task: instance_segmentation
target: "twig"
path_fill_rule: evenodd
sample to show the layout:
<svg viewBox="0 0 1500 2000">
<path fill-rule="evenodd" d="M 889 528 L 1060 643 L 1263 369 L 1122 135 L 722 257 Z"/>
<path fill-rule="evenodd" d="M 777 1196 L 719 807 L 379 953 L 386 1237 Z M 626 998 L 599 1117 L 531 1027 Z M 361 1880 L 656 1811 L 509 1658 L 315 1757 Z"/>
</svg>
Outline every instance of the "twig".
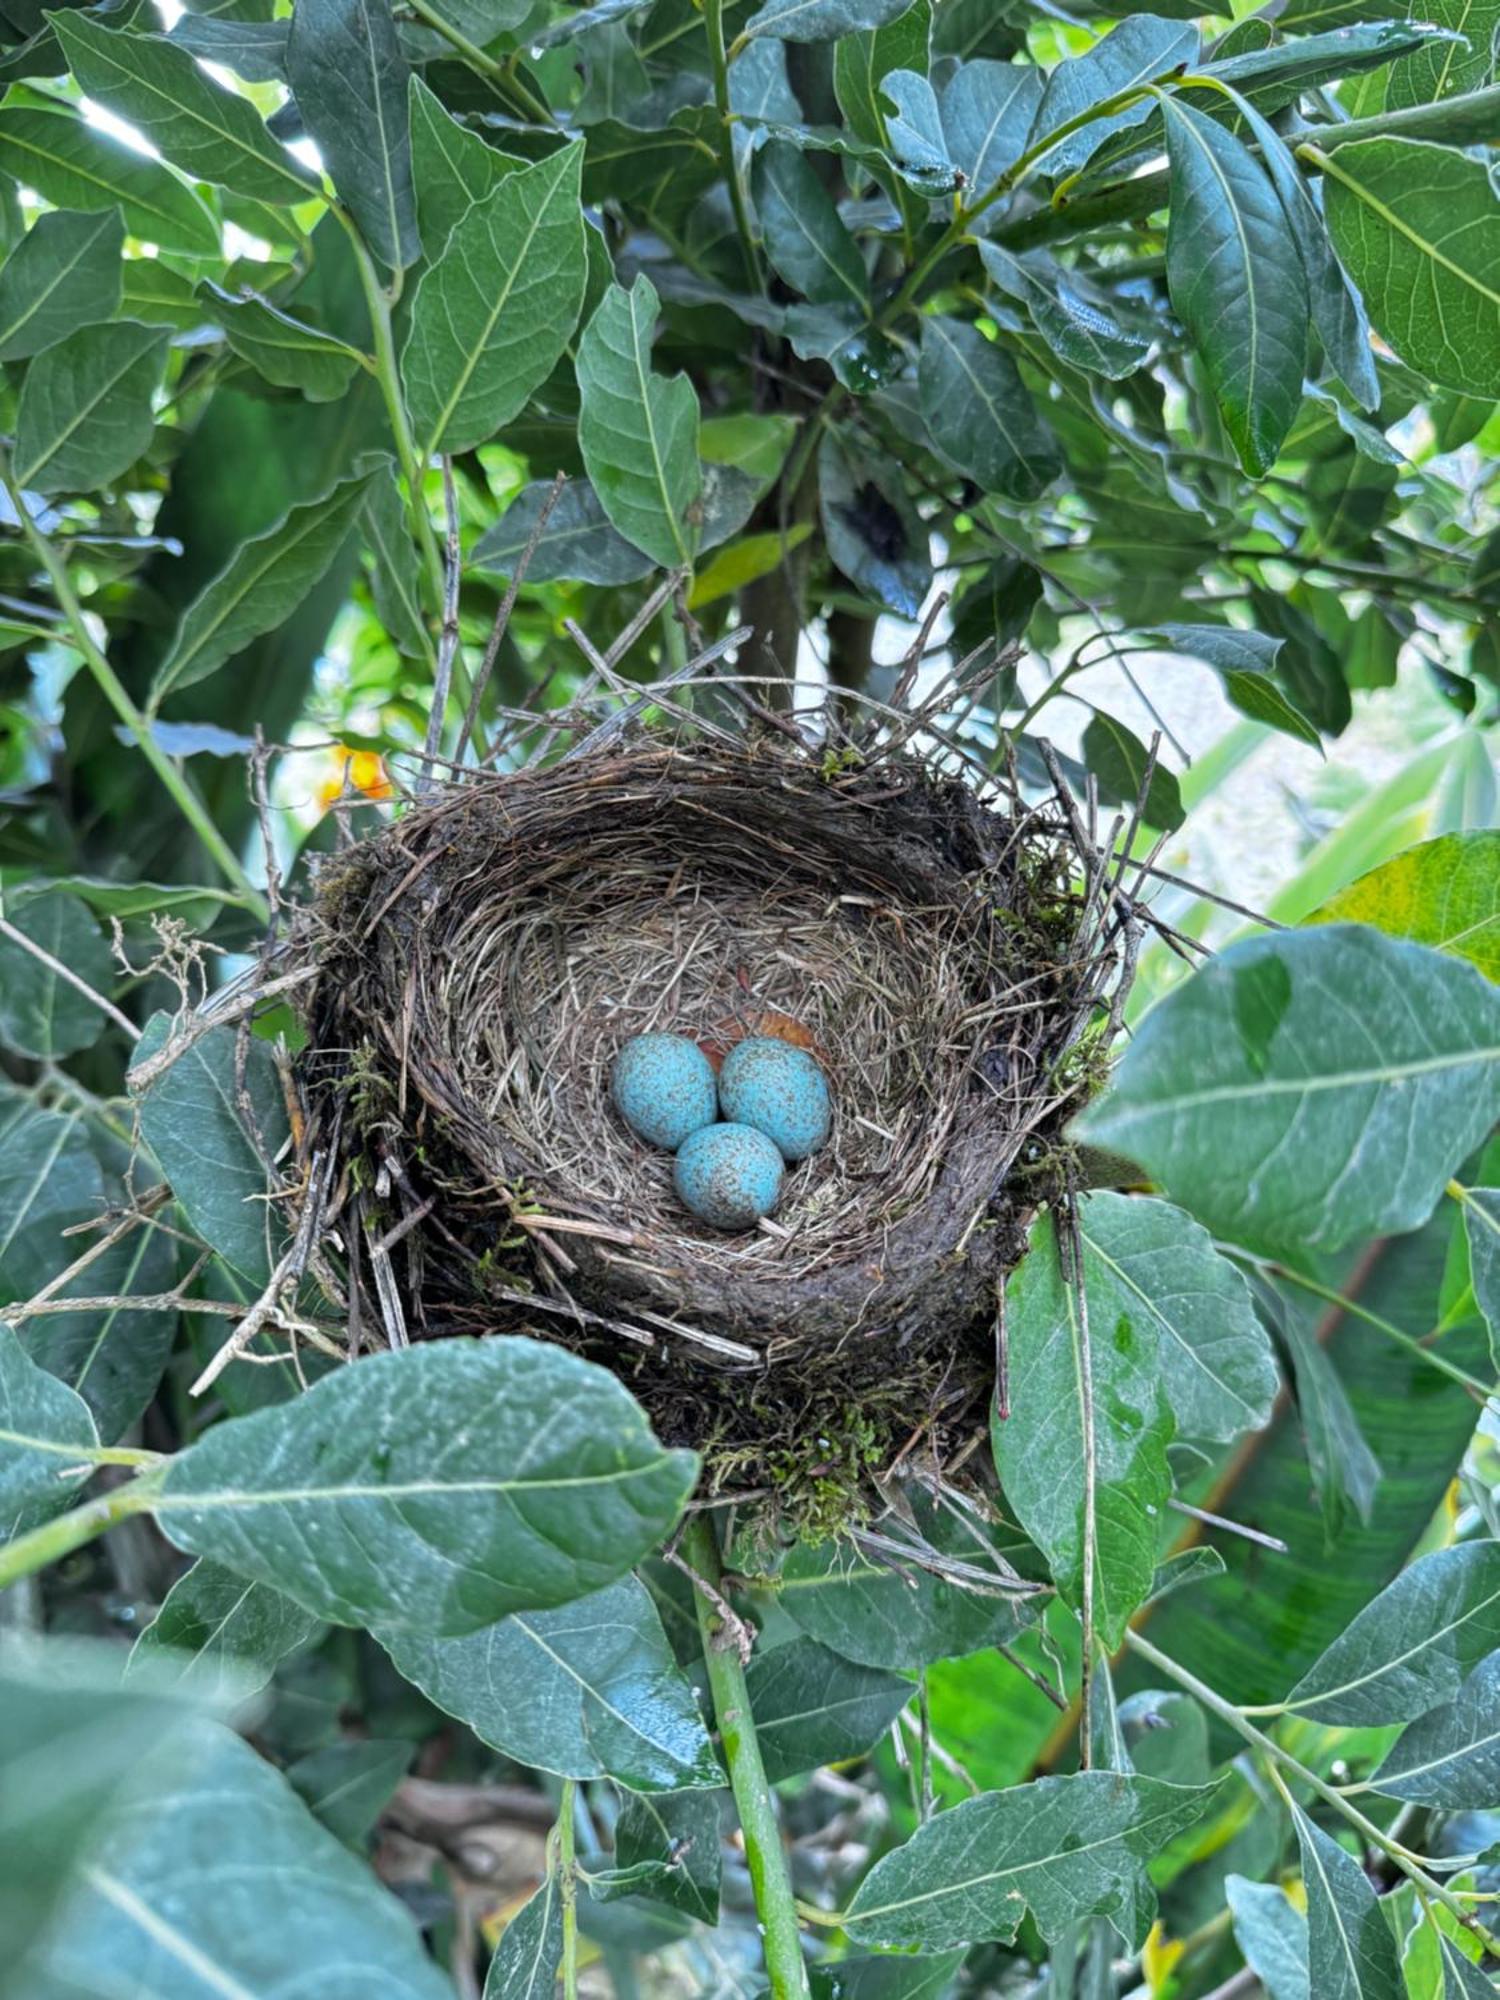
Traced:
<svg viewBox="0 0 1500 2000">
<path fill-rule="evenodd" d="M 214 995 L 207 1011 L 200 1010 L 158 1051 L 126 1072 L 125 1083 L 133 1093 L 146 1088 L 192 1048 L 203 1036 L 254 1011 L 266 1001 L 319 977 L 320 967 L 306 966 L 296 971 L 280 976 L 261 986 L 252 985 L 229 1004 L 221 1006 L 215 1004 L 222 996 Z"/>
<path fill-rule="evenodd" d="M 434 682 L 418 785 L 419 794 L 432 790 L 432 763 L 440 747 L 454 665 L 459 645 L 459 594 L 461 578 L 461 557 L 458 510 L 450 455 L 442 455 L 441 467 L 447 529 L 446 534 L 442 620 Z"/>
<path fill-rule="evenodd" d="M 1289 1554 L 1289 1547 L 1284 1541 L 1261 1531 L 1198 1507 L 1172 1496 L 1166 1503 L 1171 1510 L 1205 1524 L 1222 1529 L 1281 1554 Z"/>
<path fill-rule="evenodd" d="M 453 761 L 460 764 L 476 724 L 481 700 L 492 674 L 500 647 L 503 642 L 518 594 L 566 482 L 566 474 L 559 471 L 542 505 L 528 540 L 516 564 L 496 616 L 478 672 L 474 679 L 467 709 L 455 748 Z"/>
</svg>

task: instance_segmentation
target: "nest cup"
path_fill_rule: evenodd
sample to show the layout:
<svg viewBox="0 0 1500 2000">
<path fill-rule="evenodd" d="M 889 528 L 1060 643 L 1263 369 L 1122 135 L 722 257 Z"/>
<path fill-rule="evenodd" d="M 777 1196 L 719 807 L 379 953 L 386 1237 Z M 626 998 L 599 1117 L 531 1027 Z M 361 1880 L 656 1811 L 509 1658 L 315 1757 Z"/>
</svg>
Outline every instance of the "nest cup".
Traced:
<svg viewBox="0 0 1500 2000">
<path fill-rule="evenodd" d="M 781 737 L 733 745 L 652 740 L 456 784 L 329 864 L 300 942 L 316 965 L 300 1072 L 310 1118 L 305 1145 L 343 1168 L 352 1296 L 373 1301 L 357 1340 L 519 1332 L 568 1344 L 627 1380 L 665 1440 L 702 1449 L 715 1490 L 772 1490 L 791 1507 L 850 1506 L 898 1461 L 961 1462 L 983 1431 L 994 1380 L 997 1299 L 1037 1198 L 1060 1185 L 1059 1129 L 1092 1084 L 1110 1003 L 1130 955 L 1129 926 L 1079 862 L 1084 829 L 1067 801 L 1028 806 L 1003 784 L 988 799 L 908 750 L 859 759 L 800 750 Z M 716 1056 L 742 1034 L 785 1032 L 811 1048 L 827 1074 L 836 1110 L 829 1143 L 788 1172 L 773 1223 L 729 1236 L 695 1220 L 674 1194 L 671 1157 L 637 1141 L 610 1104 L 610 1065 L 625 1040 L 656 1029 L 692 1036 Z"/>
</svg>

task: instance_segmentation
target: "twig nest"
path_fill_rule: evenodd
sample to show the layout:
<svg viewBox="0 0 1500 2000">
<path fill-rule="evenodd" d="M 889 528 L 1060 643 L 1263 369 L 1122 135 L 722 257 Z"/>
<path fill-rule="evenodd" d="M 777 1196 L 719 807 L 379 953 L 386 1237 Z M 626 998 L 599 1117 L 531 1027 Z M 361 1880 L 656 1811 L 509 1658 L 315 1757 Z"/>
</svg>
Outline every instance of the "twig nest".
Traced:
<svg viewBox="0 0 1500 2000">
<path fill-rule="evenodd" d="M 773 1211 L 780 1193 L 784 1170 L 783 1157 L 773 1140 L 749 1124 L 726 1122 L 700 1127 L 685 1140 L 676 1157 L 673 1180 L 679 1197 L 692 1214 L 721 1230 L 745 1230 Z"/>
<path fill-rule="evenodd" d="M 827 1081 L 815 1060 L 805 1050 L 773 1036 L 752 1036 L 731 1047 L 723 1061 L 718 1082 L 719 1103 L 724 1119 L 765 1133 L 788 1164 L 805 1160 L 829 1139 L 831 1104 Z"/>
<path fill-rule="evenodd" d="M 744 743 L 718 732 L 710 744 L 643 739 L 500 775 L 470 773 L 329 864 L 296 946 L 316 967 L 306 1008 L 304 1178 L 323 1174 L 344 1190 L 337 1226 L 363 1343 L 517 1331 L 566 1342 L 626 1378 L 665 1439 L 703 1449 L 714 1485 L 845 1498 L 896 1463 L 962 1461 L 983 1436 L 994 1378 L 997 1302 L 1038 1196 L 1065 1185 L 1060 1129 L 1099 1075 L 1111 1004 L 1133 949 L 1133 909 L 1071 802 L 1024 803 L 1012 783 L 944 773 L 910 750 L 806 751 L 782 737 Z M 746 1123 L 786 1149 L 774 1222 L 733 1228 L 697 1189 L 696 1162 L 734 1145 Z M 794 1022 L 805 1045 L 790 1088 L 767 1083 L 750 1040 L 778 1042 L 777 1064 L 798 1053 L 765 1023 Z M 713 1078 L 680 1053 L 696 1042 L 722 1053 L 725 1125 L 688 1129 L 712 1103 Z M 633 1095 L 659 1062 L 671 1069 L 660 1125 Z M 765 1149 L 743 1212 L 754 1218 L 774 1177 Z"/>
<path fill-rule="evenodd" d="M 678 1034 L 655 1033 L 634 1036 L 624 1044 L 615 1058 L 611 1074 L 611 1094 L 615 1107 L 632 1131 L 645 1142 L 674 1152 L 693 1134 L 712 1123 L 718 1115 L 716 1080 L 708 1058 L 692 1039 Z"/>
</svg>

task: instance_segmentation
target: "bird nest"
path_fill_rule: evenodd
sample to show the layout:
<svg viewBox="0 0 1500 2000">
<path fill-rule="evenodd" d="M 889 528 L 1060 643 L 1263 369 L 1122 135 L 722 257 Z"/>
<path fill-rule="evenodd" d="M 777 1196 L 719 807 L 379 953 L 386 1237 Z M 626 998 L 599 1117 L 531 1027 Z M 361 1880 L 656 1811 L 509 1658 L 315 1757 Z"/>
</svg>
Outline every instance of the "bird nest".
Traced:
<svg viewBox="0 0 1500 2000">
<path fill-rule="evenodd" d="M 703 1451 L 712 1491 L 754 1491 L 802 1522 L 856 1511 L 896 1464 L 950 1475 L 983 1436 L 994 1385 L 1000 1298 L 1037 1202 L 1067 1186 L 1066 1122 L 1097 1081 L 1135 955 L 1137 922 L 1117 844 L 1060 784 L 1029 803 L 1015 774 L 955 770 L 954 740 L 889 725 L 811 747 L 765 712 L 745 729 L 598 730 L 607 740 L 498 775 L 462 773 L 327 865 L 292 946 L 309 964 L 300 1070 L 306 1185 L 337 1188 L 355 1345 L 520 1332 L 568 1345 L 626 1380 L 665 1440 Z M 744 1033 L 783 1034 L 814 1050 L 830 1082 L 836 1113 L 830 1143 L 788 1173 L 775 1218 L 735 1235 L 699 1223 L 675 1196 L 669 1157 L 639 1142 L 611 1108 L 609 1066 L 624 1040 L 651 1029 L 689 1035 L 715 1056 Z"/>
</svg>

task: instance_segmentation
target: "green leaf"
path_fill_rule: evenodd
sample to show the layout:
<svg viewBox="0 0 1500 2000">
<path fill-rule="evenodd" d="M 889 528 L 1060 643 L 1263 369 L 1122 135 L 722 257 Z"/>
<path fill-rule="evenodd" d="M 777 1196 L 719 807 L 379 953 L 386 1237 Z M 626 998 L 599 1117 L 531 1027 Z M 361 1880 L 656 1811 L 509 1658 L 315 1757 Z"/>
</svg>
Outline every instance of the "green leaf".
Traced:
<svg viewBox="0 0 1500 2000">
<path fill-rule="evenodd" d="M 539 583 L 565 577 L 602 585 L 626 584 L 650 573 L 653 560 L 632 545 L 612 526 L 588 480 L 570 480 L 563 488 L 536 543 L 527 572 L 528 582 Z M 520 491 L 503 516 L 482 535 L 472 552 L 472 562 L 509 577 L 529 544 L 553 481 L 537 481 Z"/>
<path fill-rule="evenodd" d="M 1310 309 L 1302 261 L 1287 228 L 1279 196 L 1252 153 L 1232 132 L 1175 98 L 1162 99 L 1169 157 L 1171 214 L 1167 257 L 1170 298 L 1192 339 L 1244 468 L 1255 478 L 1264 474 L 1274 461 L 1299 407 L 1306 361 Z"/>
<path fill-rule="evenodd" d="M 164 166 L 92 127 L 70 110 L 47 111 L 28 104 L 0 104 L 0 168 L 60 208 L 94 213 L 120 209 L 128 233 L 163 248 L 196 257 L 220 257 L 219 227 L 203 201 Z"/>
<path fill-rule="evenodd" d="M 1032 320 L 1052 351 L 1069 364 L 1114 380 L 1132 373 L 1142 365 L 1150 350 L 1150 341 L 1124 329 L 1080 293 L 1079 280 L 1043 258 L 1018 259 L 996 244 L 981 242 L 979 248 L 987 272 L 1005 294 L 1026 304 Z"/>
<path fill-rule="evenodd" d="M 141 128 L 166 158 L 192 177 L 220 185 L 249 200 L 280 204 L 302 202 L 320 191 L 316 178 L 281 147 L 247 99 L 217 86 L 187 51 L 160 36 L 107 28 L 76 9 L 52 15 L 53 26 L 81 89 L 116 115 Z"/>
<path fill-rule="evenodd" d="M 413 185 L 408 103 L 408 66 L 400 48 L 388 0 L 300 0 L 293 13 L 287 48 L 287 78 L 308 132 L 316 142 L 331 179 L 373 254 L 392 270 L 406 266 L 421 253 Z"/>
<path fill-rule="evenodd" d="M 362 1852 L 368 1835 L 412 1762 L 417 1746 L 410 1741 L 361 1738 L 328 1744 L 287 1766 L 285 1777 L 316 1819 L 347 1846 Z"/>
<path fill-rule="evenodd" d="M 813 1769 L 863 1755 L 876 1744 L 915 1695 L 911 1681 L 879 1669 L 858 1666 L 811 1638 L 799 1637 L 753 1657 L 746 1673 L 750 1702 L 768 1778 L 773 1784 Z"/>
<path fill-rule="evenodd" d="M 818 453 L 819 512 L 831 560 L 865 595 L 905 618 L 916 619 L 932 581 L 929 535 L 899 473 L 887 460 L 867 455 L 831 427 L 825 431 Z"/>
<path fill-rule="evenodd" d="M 557 1878 L 549 1872 L 539 1889 L 505 1927 L 488 1973 L 482 2000 L 553 2000 L 560 1971 L 564 1946 L 562 1907 Z"/>
<path fill-rule="evenodd" d="M 962 174 L 949 157 L 937 96 L 926 75 L 909 70 L 892 70 L 879 85 L 882 103 L 886 110 L 886 151 L 899 176 L 916 192 L 934 196 L 956 191 L 962 183 Z"/>
<path fill-rule="evenodd" d="M 444 1711 L 461 1719 L 479 1738 L 518 1762 L 573 1778 L 610 1777 L 633 1790 L 658 1792 L 724 1784 L 691 1685 L 677 1667 L 648 1593 L 638 1579 L 625 1577 L 560 1609 L 513 1614 L 463 1637 L 434 1638 L 419 1630 L 378 1632 L 398 1669 Z"/>
<path fill-rule="evenodd" d="M 1090 1311 L 1117 1342 L 1131 1335 L 1156 1349 L 1156 1365 L 1181 1438 L 1226 1443 L 1268 1423 L 1279 1382 L 1270 1342 L 1256 1315 L 1248 1288 L 1236 1269 L 1215 1250 L 1210 1236 L 1181 1211 L 1161 1201 L 1099 1191 L 1080 1200 L 1080 1219 Z"/>
<path fill-rule="evenodd" d="M 392 460 L 376 471 L 367 496 L 363 523 L 365 539 L 372 555 L 370 583 L 376 609 L 388 637 L 408 658 L 428 658 L 431 645 L 423 612 L 422 564 L 412 537 L 408 512 Z"/>
<path fill-rule="evenodd" d="M 158 705 L 170 693 L 205 680 L 258 637 L 280 625 L 308 595 L 328 571 L 353 530 L 376 475 L 366 469 L 341 480 L 326 493 L 295 506 L 265 532 L 244 544 L 185 610 L 165 660 L 158 670 L 152 705 Z"/>
<path fill-rule="evenodd" d="M 1393 1938 L 1370 1882 L 1358 1862 L 1293 1804 L 1290 1808 L 1298 1838 L 1308 1909 L 1309 1987 L 1318 2000 L 1403 2000 L 1403 1987 Z"/>
<path fill-rule="evenodd" d="M 1037 498 L 1062 469 L 1056 444 L 1009 354 L 969 323 L 931 314 L 923 319 L 918 381 L 922 413 L 931 439 L 942 456 L 985 488 L 1018 502 Z"/>
<path fill-rule="evenodd" d="M 1500 832 L 1484 829 L 1443 835 L 1407 849 L 1348 884 L 1303 921 L 1310 925 L 1336 921 L 1361 922 L 1467 960 L 1500 984 Z"/>
<path fill-rule="evenodd" d="M 401 366 L 410 412 L 424 455 L 465 450 L 488 440 L 519 412 L 552 370 L 576 327 L 588 272 L 578 186 L 584 150 L 573 144 L 503 178 L 455 224 L 441 254 L 419 280 Z"/>
<path fill-rule="evenodd" d="M 1495 1985 L 1486 1972 L 1474 1964 L 1439 1929 L 1437 1933 L 1444 1980 L 1444 2000 L 1494 2000 Z"/>
<path fill-rule="evenodd" d="M 147 1686 L 163 1687 L 175 1680 L 189 1689 L 207 1689 L 211 1697 L 240 1701 L 266 1687 L 280 1662 L 310 1644 L 322 1628 L 319 1621 L 281 1592 L 265 1584 L 249 1582 L 214 1562 L 201 1559 L 174 1583 L 150 1624 L 141 1632 L 129 1656 L 127 1675 L 147 1676 Z"/>
<path fill-rule="evenodd" d="M 93 1045 L 107 1023 L 101 1009 L 50 966 L 7 937 L 0 937 L 0 1041 L 17 1054 L 50 1062 Z M 22 901 L 6 918 L 13 929 L 96 991 L 108 995 L 116 980 L 109 944 L 81 901 L 67 893 L 49 893 Z"/>
<path fill-rule="evenodd" d="M 283 20 L 236 20 L 216 14 L 184 12 L 171 29 L 169 39 L 200 60 L 222 64 L 247 82 L 286 83 L 286 48 L 290 22 Z"/>
<path fill-rule="evenodd" d="M 614 1830 L 615 1865 L 621 1872 L 654 1864 L 660 1870 L 637 1892 L 710 1926 L 718 1921 L 722 1865 L 721 1838 L 722 1791 L 684 1790 L 652 1795 L 626 1792 Z"/>
<path fill-rule="evenodd" d="M 194 331 L 204 323 L 204 316 L 193 281 L 156 258 L 128 258 L 123 265 L 120 317 L 148 324 L 167 325 L 179 331 Z"/>
<path fill-rule="evenodd" d="M 1157 80 L 1164 81 L 1197 60 L 1200 38 L 1195 25 L 1142 15 L 1121 21 L 1086 52 L 1059 63 L 1049 77 L 1028 144 L 1033 147 L 1059 127 L 1108 99 Z M 1044 172 L 1058 179 L 1084 165 L 1106 139 L 1144 122 L 1155 108 L 1155 101 L 1144 95 L 1137 105 L 1097 118 L 1062 140 L 1040 161 Z"/>
<path fill-rule="evenodd" d="M 1499 1650 L 1482 1661 L 1451 1700 L 1409 1724 L 1370 1781 L 1375 1789 L 1389 1796 L 1439 1808 L 1489 1810 L 1500 1796 L 1500 1654 Z"/>
<path fill-rule="evenodd" d="M 1500 1645 L 1500 1544 L 1476 1541 L 1421 1556 L 1359 1614 L 1296 1685 L 1287 1705 L 1312 1721 L 1342 1727 L 1369 1727 L 1419 1718 L 1442 1703 L 1455 1701 L 1468 1672 Z"/>
<path fill-rule="evenodd" d="M 1075 1131 L 1142 1164 L 1163 1189 L 1216 1233 L 1273 1256 L 1283 1249 L 1337 1248 L 1356 1240 L 1417 1227 L 1430 1214 L 1449 1176 L 1489 1130 L 1500 1108 L 1500 997 L 1473 967 L 1354 924 L 1246 940 L 1221 954 L 1155 1007 L 1142 1022 L 1107 1094 L 1084 1113 Z"/>
<path fill-rule="evenodd" d="M 29 1358 L 9 1324 L 0 1319 L 0 1541 L 8 1541 L 75 1505 L 79 1481 L 66 1475 L 89 1462 L 69 1447 L 97 1447 L 99 1439 L 90 1411 L 79 1396 Z"/>
<path fill-rule="evenodd" d="M 868 144 L 884 149 L 888 140 L 887 121 L 878 86 L 894 70 L 907 70 L 926 75 L 932 14 L 930 0 L 917 0 L 884 27 L 842 34 L 835 42 L 833 57 L 833 83 L 837 103 L 847 127 Z"/>
<path fill-rule="evenodd" d="M 856 242 L 840 218 L 835 203 L 808 158 L 795 147 L 770 139 L 756 151 L 752 168 L 752 188 L 769 261 L 784 282 L 813 302 L 851 301 L 863 311 L 869 306 L 869 287 L 863 259 Z"/>
<path fill-rule="evenodd" d="M 742 34 L 748 38 L 765 35 L 796 42 L 830 41 L 851 33 L 879 29 L 898 19 L 912 0 L 767 0 L 743 27 Z"/>
<path fill-rule="evenodd" d="M 1421 19 L 1430 26 L 1450 33 L 1424 37 L 1423 45 L 1392 68 L 1386 84 L 1385 109 L 1389 111 L 1455 98 L 1487 84 L 1493 79 L 1495 38 L 1500 28 L 1500 0 L 1423 0 Z"/>
<path fill-rule="evenodd" d="M 1220 674 L 1227 698 L 1241 714 L 1279 729 L 1321 751 L 1321 740 L 1317 728 L 1283 693 L 1269 675 L 1285 642 L 1284 638 L 1223 625 L 1165 622 L 1154 628 L 1178 652 L 1203 661 Z"/>
<path fill-rule="evenodd" d="M 1488 1325 L 1492 1358 L 1500 1355 L 1500 1189 L 1474 1188 L 1467 1191 L 1464 1201 L 1464 1219 L 1473 1288 L 1480 1309 Z"/>
<path fill-rule="evenodd" d="M 1279 1885 L 1254 1883 L 1233 1872 L 1226 1877 L 1225 1892 L 1233 1920 L 1234 1934 L 1247 1963 L 1264 1988 L 1267 2000 L 1310 2000 L 1308 1965 L 1308 1928 L 1306 1918 Z"/>
<path fill-rule="evenodd" d="M 699 451 L 703 461 L 732 467 L 769 486 L 781 470 L 799 429 L 796 421 L 783 413 L 743 413 L 702 419 L 699 429 Z"/>
<path fill-rule="evenodd" d="M 149 1992 L 155 2000 L 204 2000 L 202 1996 L 289 1993 L 301 1984 L 334 2000 L 369 1990 L 370 1968 L 377 1968 L 381 2000 L 445 2000 L 450 1984 L 428 1957 L 410 1915 L 361 1862 L 318 1824 L 282 1776 L 228 1729 L 202 1722 L 178 1731 L 172 1776 L 115 1810 L 38 1958 L 42 1989 L 49 1993 Z"/>
<path fill-rule="evenodd" d="M 673 1525 L 691 1489 L 697 1463 L 689 1451 L 663 1452 L 638 1406 L 612 1375 L 559 1349 L 514 1336 L 477 1341 L 456 1338 L 374 1356 L 324 1377 L 291 1403 L 215 1426 L 170 1464 L 156 1510 L 171 1541 L 254 1580 L 271 1583 L 328 1621 L 441 1637 L 466 1634 L 515 1612 L 563 1605 L 618 1578 Z"/>
<path fill-rule="evenodd" d="M 1090 1574 L 1095 1627 L 1110 1650 L 1118 1646 L 1127 1621 L 1151 1589 L 1157 1562 L 1161 1512 L 1172 1486 L 1166 1451 L 1174 1429 L 1158 1368 L 1156 1327 L 1106 1265 L 1103 1276 L 1108 1302 L 1094 1309 L 1094 1284 L 1084 1266 L 1090 1312 L 1086 1328 L 1075 1290 L 1063 1277 L 1053 1217 L 1048 1215 L 1033 1226 L 1030 1252 L 1007 1283 L 1011 1414 L 992 1417 L 992 1444 L 1006 1504 L 1046 1556 L 1056 1585 L 1073 1605 L 1082 1605 Z M 1128 1313 L 1119 1319 L 1113 1311 L 1124 1299 Z M 1135 1225 L 1125 1224 L 1127 1242 Z"/>
<path fill-rule="evenodd" d="M 1028 1910 L 1045 1938 L 1054 1943 L 1074 1924 L 1091 1915 L 1113 1915 L 1133 1899 L 1147 1925 L 1153 1900 L 1144 1865 L 1205 1811 L 1213 1795 L 1212 1788 L 1186 1788 L 1111 1772 L 1093 1771 L 1051 1778 L 967 1800 L 920 1826 L 904 1846 L 880 1859 L 848 1906 L 845 1928 L 854 1941 L 938 1948 L 988 1940 L 1010 1943 Z"/>
<path fill-rule="evenodd" d="M 1493 400 L 1500 395 L 1500 209 L 1484 163 L 1443 146 L 1398 137 L 1354 141 L 1330 154 L 1310 153 L 1325 175 L 1325 211 L 1332 240 L 1379 331 L 1406 363 L 1445 386 Z"/>
<path fill-rule="evenodd" d="M 933 1955 L 892 1954 L 876 1955 L 845 1954 L 834 1964 L 811 1967 L 809 1972 L 812 2000 L 944 2000 L 951 1990 L 953 1979 L 966 1954 L 962 1951 Z"/>
<path fill-rule="evenodd" d="M 969 198 L 983 193 L 1015 165 L 1028 144 L 1046 86 L 1046 75 L 1033 64 L 1018 64 L 979 58 L 959 64 L 940 91 L 940 111 L 949 157 L 964 176 Z"/>
<path fill-rule="evenodd" d="M 1090 720 L 1083 737 L 1082 754 L 1086 768 L 1096 778 L 1101 796 L 1114 803 L 1133 806 L 1140 797 L 1148 766 L 1148 750 L 1131 731 L 1110 714 L 1099 710 Z M 1144 804 L 1145 823 L 1164 831 L 1177 829 L 1187 817 L 1176 776 L 1158 761 L 1152 768 Z"/>
<path fill-rule="evenodd" d="M 1288 1318 L 1280 1326 L 1292 1363 L 1298 1410 L 1303 1429 L 1308 1463 L 1321 1506 L 1330 1547 L 1343 1530 L 1348 1506 L 1363 1524 L 1369 1523 L 1383 1471 L 1369 1448 L 1339 1374 L 1313 1333 L 1298 1321 Z"/>
<path fill-rule="evenodd" d="M 113 317 L 120 305 L 123 225 L 118 208 L 93 215 L 52 211 L 39 217 L 0 269 L 0 362 L 32 356 L 80 328 Z"/>
<path fill-rule="evenodd" d="M 284 1098 L 270 1051 L 265 1042 L 252 1038 L 246 1043 L 243 1086 L 261 1146 L 244 1124 L 236 1033 L 220 1027 L 197 1039 L 137 1100 L 140 1132 L 195 1232 L 259 1289 L 269 1281 L 281 1235 L 278 1215 L 268 1200 L 268 1160 L 274 1157 L 288 1134 Z M 141 1063 L 164 1046 L 172 1028 L 167 1016 L 158 1013 L 147 1026 L 137 1047 L 136 1061 Z"/>
<path fill-rule="evenodd" d="M 159 329 L 126 322 L 80 329 L 41 353 L 28 368 L 17 407 L 14 456 L 14 475 L 21 488 L 48 494 L 109 485 L 132 466 L 149 445 L 154 429 L 152 398 L 161 379 L 167 336 Z"/>
<path fill-rule="evenodd" d="M 1297 92 L 1399 62 L 1419 50 L 1453 46 L 1454 34 L 1425 20 L 1399 21 L 1371 19 L 1312 35 L 1297 34 L 1261 47 L 1243 49 L 1204 65 L 1202 72 L 1242 90 L 1254 88 L 1257 100 L 1266 110 L 1276 110 L 1294 97 L 1285 86 L 1295 86 Z M 1383 0 L 1372 0 L 1365 10 L 1372 16 L 1382 11 Z M 1288 7 L 1286 19 L 1295 11 Z"/>
<path fill-rule="evenodd" d="M 413 178 L 420 234 L 428 259 L 436 259 L 454 228 L 475 202 L 485 199 L 505 176 L 525 166 L 525 161 L 492 147 L 453 117 L 416 73 L 411 78 L 409 107 Z"/>
<path fill-rule="evenodd" d="M 644 274 L 627 290 L 612 284 L 583 333 L 578 350 L 578 378 L 582 401 L 577 437 L 597 496 L 617 530 L 664 568 L 690 567 L 698 538 L 696 511 L 702 484 L 697 449 L 698 397 L 685 373 L 666 380 L 650 372 L 650 350 L 659 296 Z"/>
<path fill-rule="evenodd" d="M 311 402 L 333 401 L 345 394 L 362 358 L 337 338 L 284 313 L 251 291 L 235 296 L 208 282 L 199 290 L 210 315 L 222 329 L 229 348 L 275 385 L 301 390 Z"/>
</svg>

